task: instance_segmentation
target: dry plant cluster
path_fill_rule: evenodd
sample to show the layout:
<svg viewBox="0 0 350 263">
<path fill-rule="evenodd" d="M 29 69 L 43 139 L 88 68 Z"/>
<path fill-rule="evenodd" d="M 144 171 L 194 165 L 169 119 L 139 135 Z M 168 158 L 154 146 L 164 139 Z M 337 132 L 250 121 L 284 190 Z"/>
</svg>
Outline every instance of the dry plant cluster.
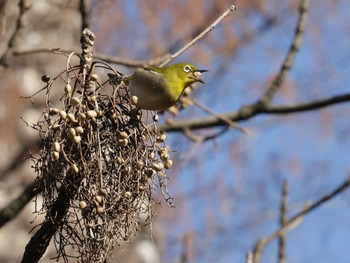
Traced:
<svg viewBox="0 0 350 263">
<path fill-rule="evenodd" d="M 41 78 L 47 84 L 41 91 L 46 91 L 46 107 L 43 112 L 43 118 L 33 126 L 39 132 L 42 143 L 39 158 L 33 156 L 34 168 L 38 175 L 38 186 L 43 197 L 43 207 L 36 212 L 47 214 L 44 224 L 50 221 L 59 226 L 55 238 L 58 255 L 68 261 L 68 257 L 78 257 L 81 262 L 102 261 L 107 258 L 114 245 L 130 241 L 137 230 L 142 215 L 146 216 L 145 222 L 151 222 L 152 190 L 158 186 L 169 203 L 170 199 L 166 188 L 167 178 L 165 170 L 173 166 L 165 143 L 166 135 L 157 130 L 154 119 L 147 124 L 140 111 L 130 97 L 121 75 L 110 68 L 109 71 L 119 75 L 100 84 L 100 76 L 92 72 L 98 67 L 109 68 L 103 62 L 92 62 L 90 66 L 85 59 L 84 65 L 71 66 L 70 61 L 71 56 L 68 56 L 67 69 L 53 79 L 46 75 Z M 83 33 L 88 34 L 87 45 L 83 43 L 83 57 L 92 60 L 93 34 L 86 29 Z M 52 105 L 50 95 L 53 88 L 61 90 L 60 105 Z M 70 255 L 66 247 L 69 246 L 78 252 Z"/>
</svg>

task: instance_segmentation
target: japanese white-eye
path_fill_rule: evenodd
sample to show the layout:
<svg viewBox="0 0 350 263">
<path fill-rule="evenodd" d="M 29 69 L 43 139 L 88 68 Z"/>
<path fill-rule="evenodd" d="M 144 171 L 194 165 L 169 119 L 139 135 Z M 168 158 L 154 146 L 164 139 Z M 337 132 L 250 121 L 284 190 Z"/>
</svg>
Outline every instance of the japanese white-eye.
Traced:
<svg viewBox="0 0 350 263">
<path fill-rule="evenodd" d="M 128 80 L 128 85 L 131 96 L 135 96 L 138 98 L 137 102 L 137 106 L 143 109 L 150 110 L 155 110 L 159 111 L 164 110 L 176 104 L 185 88 L 196 82 L 200 82 L 204 84 L 204 82 L 201 77 L 203 72 L 207 72 L 207 70 L 198 70 L 193 64 L 187 63 L 178 63 L 180 64 L 175 64 L 165 67 L 146 67 L 137 69 L 133 75 Z"/>
</svg>

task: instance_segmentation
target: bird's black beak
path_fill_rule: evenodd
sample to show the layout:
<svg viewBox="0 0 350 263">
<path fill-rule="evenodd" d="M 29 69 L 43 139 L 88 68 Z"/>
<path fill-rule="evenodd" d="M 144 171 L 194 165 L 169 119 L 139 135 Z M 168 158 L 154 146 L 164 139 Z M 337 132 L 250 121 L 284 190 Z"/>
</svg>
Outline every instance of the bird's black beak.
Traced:
<svg viewBox="0 0 350 263">
<path fill-rule="evenodd" d="M 208 70 L 196 70 L 192 72 L 193 76 L 193 80 L 194 79 L 198 82 L 203 83 L 201 84 L 205 84 L 205 83 L 201 77 L 203 72 L 208 72 Z"/>
</svg>

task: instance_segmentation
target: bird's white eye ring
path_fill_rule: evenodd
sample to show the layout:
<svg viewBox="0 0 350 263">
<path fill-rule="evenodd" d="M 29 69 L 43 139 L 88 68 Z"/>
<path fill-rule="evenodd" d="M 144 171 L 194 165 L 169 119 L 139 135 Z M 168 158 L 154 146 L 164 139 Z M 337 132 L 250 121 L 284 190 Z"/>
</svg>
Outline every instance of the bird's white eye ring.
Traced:
<svg viewBox="0 0 350 263">
<path fill-rule="evenodd" d="M 183 68 L 184 71 L 187 72 L 191 72 L 192 70 L 191 66 L 187 65 L 186 64 Z"/>
</svg>

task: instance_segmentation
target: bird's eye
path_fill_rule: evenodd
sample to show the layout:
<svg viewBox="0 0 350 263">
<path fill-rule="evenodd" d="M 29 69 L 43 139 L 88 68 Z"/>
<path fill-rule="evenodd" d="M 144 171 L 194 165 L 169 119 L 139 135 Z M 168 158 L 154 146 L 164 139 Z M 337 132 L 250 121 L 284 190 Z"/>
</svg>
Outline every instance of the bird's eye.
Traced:
<svg viewBox="0 0 350 263">
<path fill-rule="evenodd" d="M 191 66 L 187 65 L 186 64 L 183 68 L 184 71 L 187 72 L 187 73 L 192 71 L 192 70 Z"/>
</svg>

